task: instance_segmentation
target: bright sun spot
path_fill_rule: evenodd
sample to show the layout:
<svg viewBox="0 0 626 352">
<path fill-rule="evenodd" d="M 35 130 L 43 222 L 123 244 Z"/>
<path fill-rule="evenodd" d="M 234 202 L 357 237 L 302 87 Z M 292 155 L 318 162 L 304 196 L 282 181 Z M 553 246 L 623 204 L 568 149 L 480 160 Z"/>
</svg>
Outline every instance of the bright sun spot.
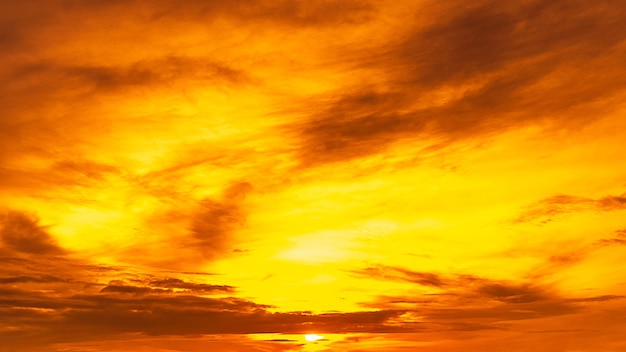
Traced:
<svg viewBox="0 0 626 352">
<path fill-rule="evenodd" d="M 315 334 L 306 334 L 305 336 L 305 340 L 309 342 L 314 342 L 322 339 L 325 337 Z"/>
</svg>

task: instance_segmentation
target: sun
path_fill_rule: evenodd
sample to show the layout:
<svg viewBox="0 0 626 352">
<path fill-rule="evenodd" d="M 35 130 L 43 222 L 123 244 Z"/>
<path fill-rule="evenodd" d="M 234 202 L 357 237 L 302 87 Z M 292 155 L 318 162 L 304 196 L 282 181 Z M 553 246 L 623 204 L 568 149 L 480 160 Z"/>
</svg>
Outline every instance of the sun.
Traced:
<svg viewBox="0 0 626 352">
<path fill-rule="evenodd" d="M 316 334 L 307 334 L 304 336 L 306 341 L 311 342 L 319 341 L 320 340 L 324 339 L 324 337 Z"/>
</svg>

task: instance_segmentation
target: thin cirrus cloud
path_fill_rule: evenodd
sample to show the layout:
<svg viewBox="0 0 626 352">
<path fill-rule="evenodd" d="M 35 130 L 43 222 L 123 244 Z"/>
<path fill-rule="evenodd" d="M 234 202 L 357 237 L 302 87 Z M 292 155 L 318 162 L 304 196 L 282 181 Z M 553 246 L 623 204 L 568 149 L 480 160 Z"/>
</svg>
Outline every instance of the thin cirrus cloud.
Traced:
<svg viewBox="0 0 626 352">
<path fill-rule="evenodd" d="M 514 220 L 516 222 L 549 222 L 555 217 L 572 212 L 589 211 L 589 210 L 598 211 L 604 211 L 621 210 L 626 208 L 626 198 L 624 195 L 618 196 L 608 196 L 597 199 L 590 199 L 582 197 L 578 197 L 565 195 L 558 195 L 540 201 L 532 205 Z"/>
<path fill-rule="evenodd" d="M 207 82 L 227 84 L 244 84 L 253 80 L 244 73 L 226 65 L 196 58 L 180 57 L 165 57 L 161 59 L 150 61 L 141 61 L 125 66 L 65 66 L 61 63 L 47 62 L 38 62 L 23 64 L 17 67 L 7 79 L 22 82 L 20 89 L 38 90 L 50 88 L 39 86 L 42 77 L 57 82 L 57 90 L 62 91 L 77 91 L 79 97 L 88 94 L 104 94 L 126 89 L 146 87 L 153 87 L 158 85 L 171 84 L 183 80 L 197 80 L 201 82 Z"/>
</svg>

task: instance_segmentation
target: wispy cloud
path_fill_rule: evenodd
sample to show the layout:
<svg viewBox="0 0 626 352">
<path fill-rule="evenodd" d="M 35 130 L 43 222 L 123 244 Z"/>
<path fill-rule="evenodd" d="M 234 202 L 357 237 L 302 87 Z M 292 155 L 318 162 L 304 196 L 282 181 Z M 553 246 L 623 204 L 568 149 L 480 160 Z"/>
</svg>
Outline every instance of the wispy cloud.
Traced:
<svg viewBox="0 0 626 352">
<path fill-rule="evenodd" d="M 521 223 L 525 222 L 546 223 L 552 221 L 553 219 L 568 213 L 586 211 L 613 211 L 626 209 L 626 198 L 624 195 L 616 196 L 608 196 L 597 199 L 593 199 L 566 195 L 559 195 L 547 198 L 533 204 L 513 221 Z"/>
<path fill-rule="evenodd" d="M 400 268 L 388 267 L 375 270 L 367 268 L 357 273 L 375 280 L 385 281 L 389 280 L 405 282 L 415 285 L 414 294 L 401 296 L 381 296 L 375 301 L 362 303 L 366 307 L 388 310 L 404 309 L 404 313 L 393 320 L 395 324 L 409 330 L 425 329 L 429 331 L 440 329 L 452 331 L 509 330 L 508 325 L 513 321 L 535 321 L 539 324 L 546 319 L 555 319 L 562 316 L 590 314 L 588 304 L 602 304 L 623 299 L 623 295 L 608 295 L 585 297 L 572 297 L 571 293 L 559 291 L 555 285 L 535 283 L 518 279 L 514 280 L 497 280 L 468 275 L 445 276 L 433 273 L 428 275 Z M 422 277 L 437 277 L 436 285 L 431 284 L 433 280 L 423 281 Z M 437 288 L 435 292 L 420 290 L 423 286 Z"/>
<path fill-rule="evenodd" d="M 411 138 L 452 140 L 488 135 L 524 125 L 551 122 L 566 129 L 599 118 L 606 112 L 601 106 L 603 100 L 624 89 L 621 78 L 626 74 L 617 63 L 623 49 L 619 44 L 626 35 L 618 16 L 623 10 L 613 1 L 602 1 L 591 11 L 585 3 L 559 1 L 548 4 L 538 1 L 510 4 L 488 1 L 473 2 L 470 6 L 460 0 L 423 9 L 415 15 L 422 20 L 390 42 L 383 43 L 369 51 L 346 49 L 359 68 L 374 76 L 369 83 L 353 86 L 312 104 L 319 108 L 311 114 L 309 122 L 301 125 L 303 164 L 345 160 L 379 152 L 389 145 Z M 585 112 L 586 119 L 572 119 L 570 113 L 574 108 Z M 586 68 L 583 73 L 578 69 L 581 65 Z M 585 80 L 584 86 L 576 83 Z"/>
</svg>

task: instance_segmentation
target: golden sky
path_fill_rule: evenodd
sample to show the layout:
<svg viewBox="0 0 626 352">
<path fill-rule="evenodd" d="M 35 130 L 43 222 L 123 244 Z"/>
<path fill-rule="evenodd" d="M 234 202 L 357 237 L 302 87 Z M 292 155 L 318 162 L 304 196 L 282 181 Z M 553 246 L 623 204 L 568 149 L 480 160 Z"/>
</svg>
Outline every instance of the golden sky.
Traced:
<svg viewBox="0 0 626 352">
<path fill-rule="evenodd" d="M 622 0 L 438 0 L 301 0 L 93 0 L 0 1 L 0 351 L 145 352 L 411 351 L 608 352 L 626 351 L 626 15 Z"/>
</svg>

